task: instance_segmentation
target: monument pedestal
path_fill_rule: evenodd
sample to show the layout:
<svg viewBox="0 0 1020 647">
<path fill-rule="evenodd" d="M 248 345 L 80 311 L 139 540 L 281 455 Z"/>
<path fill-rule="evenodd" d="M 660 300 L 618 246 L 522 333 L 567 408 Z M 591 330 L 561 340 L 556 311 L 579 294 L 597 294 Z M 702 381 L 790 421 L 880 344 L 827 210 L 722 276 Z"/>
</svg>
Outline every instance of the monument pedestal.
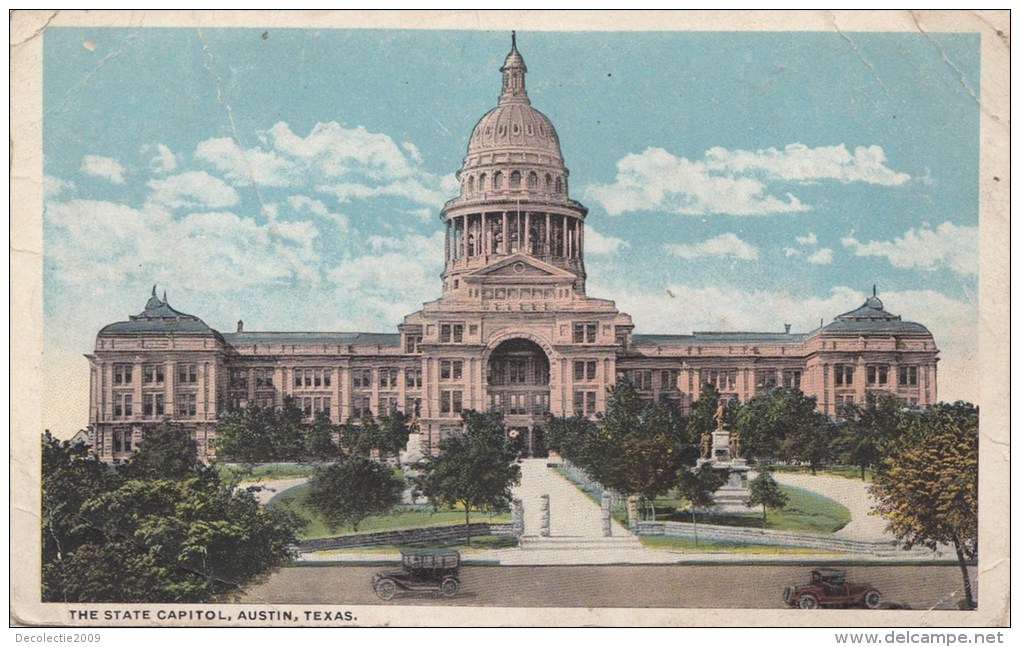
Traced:
<svg viewBox="0 0 1020 647">
<path fill-rule="evenodd" d="M 709 457 L 697 459 L 697 468 L 727 473 L 727 482 L 714 493 L 714 505 L 711 510 L 717 512 L 748 512 L 747 502 L 750 496 L 747 474 L 751 469 L 746 460 L 738 457 L 739 449 L 737 437 L 723 429 L 718 429 L 711 434 L 711 451 Z"/>
</svg>

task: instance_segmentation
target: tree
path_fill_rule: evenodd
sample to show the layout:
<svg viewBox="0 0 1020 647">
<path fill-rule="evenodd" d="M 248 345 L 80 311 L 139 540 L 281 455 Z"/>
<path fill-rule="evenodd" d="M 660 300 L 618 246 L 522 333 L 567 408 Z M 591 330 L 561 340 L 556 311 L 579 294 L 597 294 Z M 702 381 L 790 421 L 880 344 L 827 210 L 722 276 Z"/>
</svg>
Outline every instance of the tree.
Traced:
<svg viewBox="0 0 1020 647">
<path fill-rule="evenodd" d="M 935 550 L 940 544 L 953 545 L 962 574 L 967 605 L 973 609 L 974 603 L 966 561 L 977 558 L 978 508 L 977 487 L 979 410 L 971 404 L 960 402 L 952 405 L 940 404 L 920 412 L 905 412 L 900 415 L 896 438 L 878 466 L 870 491 L 877 501 L 876 512 L 889 520 L 888 528 L 908 547 L 919 545 Z"/>
<path fill-rule="evenodd" d="M 361 456 L 348 456 L 339 462 L 317 469 L 309 485 L 308 504 L 320 514 L 329 528 L 334 530 L 342 526 L 349 526 L 356 532 L 361 521 L 371 515 L 386 513 L 400 502 L 403 489 L 403 481 L 395 477 L 393 470 Z"/>
<path fill-rule="evenodd" d="M 189 469 L 181 469 L 180 453 L 163 451 L 181 445 L 177 428 L 167 425 L 165 438 L 141 445 L 138 464 L 112 469 L 83 454 L 83 446 L 71 447 L 43 437 L 43 601 L 84 602 L 200 602 L 214 600 L 240 589 L 252 578 L 290 559 L 296 520 L 288 511 L 263 509 L 249 490 L 237 490 L 221 481 L 215 470 L 195 461 Z M 155 459 L 157 454 L 174 456 L 173 464 L 162 474 Z"/>
<path fill-rule="evenodd" d="M 302 412 L 288 396 L 279 411 L 271 407 L 248 406 L 242 411 L 231 412 L 221 417 L 218 425 L 216 445 L 218 455 L 222 458 L 248 464 L 265 462 L 295 460 L 300 459 L 304 452 L 304 431 L 302 425 Z"/>
<path fill-rule="evenodd" d="M 823 429 L 824 417 L 816 412 L 816 400 L 795 389 L 776 389 L 754 397 L 742 405 L 737 415 L 737 424 L 743 453 L 758 459 L 812 460 L 818 447 L 813 440 Z M 807 445 L 812 445 L 816 448 L 807 454 L 801 451 Z"/>
<path fill-rule="evenodd" d="M 767 522 L 767 509 L 771 508 L 775 510 L 784 508 L 788 501 L 788 497 L 780 488 L 772 476 L 769 470 L 763 469 L 755 479 L 749 484 L 750 496 L 746 504 L 748 508 L 757 505 L 761 505 L 763 513 L 763 528 Z"/>
<path fill-rule="evenodd" d="M 324 413 L 320 412 L 316 415 L 314 422 L 304 430 L 304 439 L 305 457 L 323 460 L 335 460 L 341 456 L 341 451 L 338 445 L 333 441 L 333 437 L 337 430 L 336 426 L 330 423 L 329 419 Z"/>
<path fill-rule="evenodd" d="M 843 420 L 837 424 L 834 431 L 833 450 L 838 459 L 845 463 L 859 467 L 861 479 L 865 481 L 866 469 L 877 465 L 896 434 L 899 414 L 901 407 L 900 401 L 894 396 L 886 394 L 876 396 L 869 393 L 865 407 L 854 405 L 845 405 L 840 413 Z"/>
<path fill-rule="evenodd" d="M 410 433 L 410 416 L 399 411 L 394 411 L 388 415 L 381 417 L 377 448 L 383 454 L 396 456 L 398 466 L 400 463 L 400 452 L 404 451 L 407 446 Z"/>
<path fill-rule="evenodd" d="M 178 479 L 194 475 L 204 468 L 197 458 L 197 445 L 190 432 L 180 425 L 167 422 L 144 428 L 142 439 L 137 452 L 121 470 L 126 478 L 149 480 L 161 478 Z"/>
<path fill-rule="evenodd" d="M 439 441 L 439 454 L 428 455 L 414 465 L 419 474 L 413 482 L 437 506 L 463 505 L 470 544 L 470 510 L 486 510 L 505 509 L 509 502 L 512 487 L 520 481 L 520 469 L 507 437 L 501 414 L 466 411 L 462 413 L 464 432 Z"/>
</svg>

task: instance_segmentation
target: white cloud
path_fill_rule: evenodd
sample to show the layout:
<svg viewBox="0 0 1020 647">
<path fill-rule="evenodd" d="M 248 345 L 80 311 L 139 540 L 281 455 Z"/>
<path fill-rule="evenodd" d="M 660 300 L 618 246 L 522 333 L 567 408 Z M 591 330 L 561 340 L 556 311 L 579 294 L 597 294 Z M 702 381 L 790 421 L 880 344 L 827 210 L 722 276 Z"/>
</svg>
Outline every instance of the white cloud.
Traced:
<svg viewBox="0 0 1020 647">
<path fill-rule="evenodd" d="M 790 257 L 797 256 L 801 255 L 801 251 L 797 249 L 790 247 L 784 247 L 783 250 L 786 257 Z"/>
<path fill-rule="evenodd" d="M 162 175 L 175 171 L 177 167 L 177 162 L 176 157 L 169 147 L 162 143 L 158 143 L 153 146 L 146 145 L 142 147 L 142 152 L 147 153 L 154 150 L 154 155 L 150 161 L 149 166 L 153 173 Z"/>
<path fill-rule="evenodd" d="M 439 295 L 441 287 L 439 276 L 442 270 L 444 235 L 442 231 L 429 236 L 410 234 L 398 237 L 370 236 L 368 240 L 369 250 L 361 255 L 344 259 L 328 272 L 326 277 L 334 286 L 333 305 L 351 324 L 362 329 L 375 330 L 389 330 L 406 315 L 420 308 L 423 299 Z"/>
<path fill-rule="evenodd" d="M 859 182 L 889 186 L 903 184 L 911 178 L 908 174 L 894 171 L 885 165 L 886 157 L 881 146 L 857 146 L 851 154 L 844 144 L 811 148 L 799 143 L 788 145 L 781 150 L 775 148 L 753 151 L 736 150 L 732 151 L 716 146 L 705 153 L 705 161 L 710 170 L 714 172 L 738 174 L 759 174 L 778 179 L 805 182 L 821 180 L 834 180 L 846 183 Z"/>
<path fill-rule="evenodd" d="M 718 147 L 708 150 L 701 161 L 678 157 L 661 148 L 651 147 L 638 154 L 629 154 L 617 162 L 617 176 L 612 184 L 592 185 L 586 191 L 612 215 L 633 211 L 658 210 L 681 215 L 725 214 L 736 215 L 758 215 L 804 211 L 810 209 L 792 194 L 774 195 L 765 182 L 772 180 L 805 184 L 821 181 L 860 182 L 889 186 L 901 184 L 910 179 L 909 175 L 894 171 L 886 166 L 884 151 L 880 146 L 856 147 L 851 154 L 844 145 L 810 148 L 801 144 L 790 144 L 781 150 L 731 151 Z"/>
<path fill-rule="evenodd" d="M 66 191 L 73 191 L 76 187 L 75 182 L 64 180 L 54 176 L 44 174 L 43 179 L 43 185 L 44 197 L 47 199 L 53 199 L 58 197 Z"/>
<path fill-rule="evenodd" d="M 72 200 L 48 204 L 46 209 L 48 253 L 55 263 L 55 274 L 61 282 L 81 288 L 94 284 L 121 285 L 135 282 L 140 277 L 184 289 L 206 292 L 222 292 L 285 281 L 317 282 L 321 261 L 313 245 L 318 232 L 312 222 L 273 222 L 266 224 L 225 211 L 202 211 L 175 218 L 169 210 L 151 202 L 140 209 L 103 201 Z"/>
<path fill-rule="evenodd" d="M 625 240 L 615 237 L 601 234 L 590 226 L 584 227 L 584 250 L 586 254 L 605 255 L 613 255 L 619 252 L 622 248 L 630 246 Z"/>
<path fill-rule="evenodd" d="M 701 242 L 687 245 L 673 244 L 664 246 L 668 252 L 682 259 L 693 259 L 707 257 L 730 257 L 745 260 L 753 260 L 758 258 L 758 249 L 745 242 L 734 234 L 728 232 Z"/>
<path fill-rule="evenodd" d="M 796 236 L 795 239 L 798 244 L 803 245 L 812 245 L 817 244 L 817 236 L 812 232 L 805 236 Z"/>
<path fill-rule="evenodd" d="M 833 261 L 833 250 L 830 248 L 821 248 L 807 257 L 808 263 L 823 265 L 831 264 Z"/>
<path fill-rule="evenodd" d="M 201 142 L 196 149 L 196 157 L 221 173 L 233 184 L 305 188 L 334 195 L 341 202 L 385 196 L 400 197 L 415 203 L 432 207 L 440 207 L 451 194 L 449 177 L 432 174 L 423 168 L 421 152 L 410 142 L 398 144 L 386 134 L 371 132 L 361 126 L 347 128 L 335 122 L 317 123 L 306 136 L 296 135 L 287 123 L 280 121 L 268 130 L 259 133 L 259 146 L 243 149 L 231 138 L 215 138 Z M 454 179 L 453 189 L 458 188 Z"/>
<path fill-rule="evenodd" d="M 851 250 L 858 256 L 874 256 L 885 257 L 894 267 L 933 270 L 945 267 L 961 275 L 976 275 L 978 270 L 978 227 L 959 226 L 947 221 L 932 229 L 927 226 L 917 229 L 910 228 L 905 234 L 890 241 L 871 241 L 864 244 L 851 235 L 842 239 L 843 245 Z"/>
<path fill-rule="evenodd" d="M 173 209 L 183 208 L 192 209 L 219 209 L 237 204 L 239 197 L 236 191 L 222 180 L 203 171 L 190 171 L 162 179 L 152 179 L 146 184 L 152 191 L 148 199 L 151 203 Z"/>
<path fill-rule="evenodd" d="M 88 175 L 105 179 L 115 184 L 124 184 L 125 180 L 124 176 L 125 168 L 117 159 L 96 155 L 85 155 L 82 163 L 81 170 Z"/>
<path fill-rule="evenodd" d="M 307 212 L 330 221 L 337 225 L 341 229 L 346 230 L 349 225 L 349 220 L 348 216 L 344 214 L 331 212 L 327 206 L 320 200 L 304 195 L 291 195 L 287 201 L 289 206 L 296 213 L 300 213 Z"/>
</svg>

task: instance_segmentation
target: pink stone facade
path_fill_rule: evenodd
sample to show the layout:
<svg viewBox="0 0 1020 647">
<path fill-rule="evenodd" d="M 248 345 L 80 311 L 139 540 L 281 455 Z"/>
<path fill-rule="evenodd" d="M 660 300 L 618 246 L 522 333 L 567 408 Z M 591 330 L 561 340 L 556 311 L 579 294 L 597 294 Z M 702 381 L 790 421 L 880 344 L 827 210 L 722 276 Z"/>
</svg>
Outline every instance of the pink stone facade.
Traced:
<svg viewBox="0 0 1020 647">
<path fill-rule="evenodd" d="M 667 397 L 687 409 L 710 383 L 726 397 L 743 401 L 776 387 L 798 388 L 817 399 L 819 410 L 832 417 L 842 403 L 864 402 L 869 392 L 892 393 L 909 405 L 924 406 L 937 402 L 937 347 L 928 329 L 886 312 L 878 296 L 809 333 L 700 332 L 674 335 L 638 335 L 629 315 L 619 312 L 612 301 L 585 294 L 584 231 L 587 208 L 569 198 L 568 177 L 557 134 L 549 119 L 531 106 L 525 87 L 526 66 L 515 44 L 501 69 L 504 87 L 498 104 L 475 125 L 459 176 L 461 194 L 446 203 L 441 214 L 446 236 L 442 295 L 406 317 L 396 333 L 246 332 L 220 333 L 153 294 L 142 313 L 102 329 L 91 356 L 89 442 L 104 460 L 126 459 L 138 444 L 145 427 L 167 418 L 192 428 L 203 456 L 211 456 L 219 414 L 249 405 L 276 406 L 292 396 L 310 420 L 320 410 L 336 423 L 397 410 L 413 415 L 422 452 L 434 448 L 443 436 L 458 431 L 461 410 L 499 410 L 523 454 L 543 453 L 542 426 L 547 415 L 594 415 L 605 408 L 606 389 L 625 376 L 649 399 Z"/>
</svg>

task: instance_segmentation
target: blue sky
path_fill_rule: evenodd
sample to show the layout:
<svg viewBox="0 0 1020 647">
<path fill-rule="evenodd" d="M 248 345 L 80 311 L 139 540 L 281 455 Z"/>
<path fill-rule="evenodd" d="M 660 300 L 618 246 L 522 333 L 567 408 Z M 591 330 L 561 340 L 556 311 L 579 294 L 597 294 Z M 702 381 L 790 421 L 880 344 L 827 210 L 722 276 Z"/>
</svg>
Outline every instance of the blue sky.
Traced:
<svg viewBox="0 0 1020 647">
<path fill-rule="evenodd" d="M 166 290 L 172 305 L 226 331 L 242 318 L 248 330 L 394 330 L 402 317 L 439 295 L 442 248 L 439 208 L 457 192 L 455 178 L 473 125 L 496 101 L 509 33 L 476 31 L 102 29 L 49 28 L 44 37 L 44 174 L 45 426 L 67 433 L 87 423 L 87 361 L 98 328 L 141 311 L 153 283 Z M 979 37 L 973 33 L 526 33 L 519 34 L 530 99 L 558 129 L 573 196 L 589 207 L 586 253 L 589 295 L 614 299 L 644 333 L 701 330 L 809 330 L 860 304 L 876 283 L 889 311 L 929 326 L 941 348 L 940 398 L 976 400 Z"/>
</svg>

